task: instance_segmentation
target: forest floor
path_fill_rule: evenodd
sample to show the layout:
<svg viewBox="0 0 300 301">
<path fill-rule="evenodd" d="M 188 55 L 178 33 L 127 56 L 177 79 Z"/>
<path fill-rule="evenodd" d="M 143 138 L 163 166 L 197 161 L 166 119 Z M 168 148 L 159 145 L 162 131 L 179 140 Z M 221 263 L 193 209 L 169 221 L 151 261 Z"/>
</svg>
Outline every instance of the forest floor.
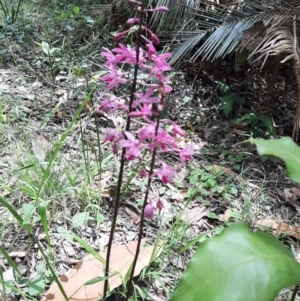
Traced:
<svg viewBox="0 0 300 301">
<path fill-rule="evenodd" d="M 41 42 L 42 38 L 21 44 L 12 36 L 1 38 L 0 88 L 0 196 L 6 200 L 31 227 L 36 240 L 29 236 L 6 206 L 0 206 L 1 222 L 1 245 L 20 270 L 21 275 L 17 277 L 12 266 L 4 255 L 0 255 L 3 279 L 15 285 L 23 295 L 12 289 L 1 290 L 1 300 L 35 300 L 45 293 L 51 284 L 51 275 L 37 245 L 37 240 L 47 251 L 51 250 L 53 266 L 59 278 L 89 253 L 72 235 L 74 233 L 98 253 L 107 247 L 113 208 L 113 194 L 117 179 L 118 161 L 107 144 L 103 142 L 106 128 L 115 125 L 123 126 L 125 119 L 121 114 L 110 118 L 98 112 L 98 95 L 104 90 L 99 80 L 103 70 L 97 59 L 93 62 L 90 56 L 82 55 L 81 60 L 69 62 L 66 55 L 57 54 L 55 64 L 61 67 L 51 71 L 54 67 L 36 42 Z M 162 186 L 157 183 L 157 194 L 163 199 L 165 207 L 161 215 L 151 222 L 146 222 L 145 235 L 148 244 L 153 245 L 158 238 L 164 243 L 160 256 L 139 275 L 138 282 L 145 300 L 167 300 L 173 292 L 195 249 L 208 238 L 218 234 L 228 225 L 238 222 L 245 222 L 254 230 L 262 229 L 272 233 L 298 254 L 298 241 L 300 237 L 299 203 L 300 187 L 292 182 L 286 175 L 284 164 L 276 158 L 258 155 L 254 146 L 248 143 L 241 143 L 249 138 L 254 131 L 262 137 L 269 137 L 266 125 L 259 116 L 270 116 L 276 131 L 275 137 L 286 135 L 291 136 L 295 109 L 296 93 L 292 86 L 286 95 L 284 85 L 290 84 L 280 75 L 277 86 L 276 112 L 271 113 L 264 108 L 266 89 L 265 81 L 259 73 L 237 73 L 231 63 L 192 64 L 182 61 L 173 80 L 173 90 L 168 100 L 168 117 L 180 124 L 186 131 L 186 138 L 178 142 L 182 145 L 191 145 L 194 150 L 194 159 L 183 171 L 175 155 L 165 158 L 185 178 L 172 185 Z M 131 176 L 136 166 L 129 166 L 125 176 L 130 183 L 120 207 L 114 242 L 118 244 L 127 244 L 137 240 L 142 196 L 140 192 L 146 183 Z M 227 117 L 220 108 L 220 86 L 215 81 L 228 85 L 233 93 L 244 99 L 244 105 L 235 105 Z M 76 120 L 78 109 L 91 91 L 91 87 L 96 87 L 92 101 L 87 102 Z M 47 208 L 47 223 L 49 231 L 45 233 L 43 219 L 39 213 L 41 205 Z M 292 292 L 285 289 L 277 300 L 287 300 Z M 101 143 L 101 176 L 99 172 L 99 150 L 97 127 Z M 94 45 L 93 56 L 100 56 L 101 45 Z M 123 288 L 119 288 L 110 300 L 118 300 Z M 88 64 L 88 73 L 79 70 L 84 64 Z M 250 113 L 256 114 L 257 118 L 251 119 L 245 117 Z"/>
</svg>

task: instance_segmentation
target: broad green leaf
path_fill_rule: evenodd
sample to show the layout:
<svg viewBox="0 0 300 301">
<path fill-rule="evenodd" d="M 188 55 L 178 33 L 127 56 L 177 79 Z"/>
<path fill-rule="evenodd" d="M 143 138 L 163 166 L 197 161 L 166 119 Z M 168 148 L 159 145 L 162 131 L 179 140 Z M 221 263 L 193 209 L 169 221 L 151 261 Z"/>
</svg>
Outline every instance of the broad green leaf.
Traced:
<svg viewBox="0 0 300 301">
<path fill-rule="evenodd" d="M 226 95 L 221 98 L 221 107 L 223 111 L 227 118 L 229 115 L 232 111 L 234 102 L 234 97 L 233 99 L 232 95 Z"/>
<path fill-rule="evenodd" d="M 41 47 L 43 51 L 46 55 L 49 55 L 50 53 L 50 46 L 47 42 L 43 41 L 42 40 L 42 44 L 39 44 Z"/>
<path fill-rule="evenodd" d="M 248 120 L 252 121 L 256 118 L 256 114 L 252 112 L 247 114 L 246 114 L 240 118 L 236 119 L 235 123 L 238 124 L 242 123 L 243 121 Z"/>
<path fill-rule="evenodd" d="M 289 137 L 283 137 L 279 139 L 271 139 L 267 140 L 263 139 L 258 139 L 250 138 L 248 141 L 251 143 L 256 145 L 259 155 L 272 155 L 280 158 L 285 161 L 287 173 L 290 178 L 296 182 L 300 182 L 300 149 L 294 141 Z"/>
<path fill-rule="evenodd" d="M 73 227 L 79 227 L 85 225 L 88 220 L 89 216 L 89 213 L 87 212 L 82 212 L 77 214 L 72 217 L 72 221 Z"/>
<path fill-rule="evenodd" d="M 268 132 L 270 135 L 274 135 L 275 133 L 275 128 L 274 126 L 271 118 L 267 116 L 260 116 L 259 119 L 264 123 L 267 128 Z"/>
<path fill-rule="evenodd" d="M 206 240 L 203 244 L 199 246 L 182 277 L 177 290 L 170 301 L 180 301 L 184 300 L 193 301 L 273 301 L 281 289 L 300 283 L 300 264 L 297 263 L 289 250 L 272 236 L 263 232 L 252 233 L 245 224 L 235 224 L 224 230 L 219 236 Z"/>
<path fill-rule="evenodd" d="M 94 21 L 91 17 L 87 16 L 82 16 L 82 17 L 87 23 L 92 24 L 94 23 Z"/>
<path fill-rule="evenodd" d="M 76 7 L 73 7 L 73 12 L 78 15 L 80 11 L 80 9 L 77 5 Z"/>
<path fill-rule="evenodd" d="M 230 91 L 230 86 L 227 85 L 221 82 L 217 81 L 214 82 L 218 85 L 218 86 L 220 90 L 221 94 L 222 95 L 226 95 L 230 94 L 231 90 Z"/>
<path fill-rule="evenodd" d="M 37 278 L 30 280 L 29 279 L 28 287 L 28 291 L 29 295 L 34 296 L 40 295 L 44 290 L 45 288 L 45 284 L 44 280 L 40 277 L 37 277 Z"/>
<path fill-rule="evenodd" d="M 55 52 L 60 51 L 60 48 L 52 48 L 49 50 L 49 54 L 52 56 Z"/>
</svg>

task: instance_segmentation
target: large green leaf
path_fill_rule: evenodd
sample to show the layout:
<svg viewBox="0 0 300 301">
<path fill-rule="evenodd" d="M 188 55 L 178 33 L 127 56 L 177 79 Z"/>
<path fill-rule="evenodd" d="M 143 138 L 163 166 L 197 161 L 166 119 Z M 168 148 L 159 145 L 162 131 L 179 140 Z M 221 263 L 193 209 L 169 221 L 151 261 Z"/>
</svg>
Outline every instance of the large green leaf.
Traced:
<svg viewBox="0 0 300 301">
<path fill-rule="evenodd" d="M 300 182 L 300 149 L 294 141 L 289 137 L 283 137 L 279 139 L 271 139 L 267 140 L 263 139 L 256 139 L 250 138 L 248 141 L 256 145 L 257 146 L 257 150 L 260 155 L 273 155 L 280 158 L 285 161 L 286 165 L 286 169 L 288 174 L 291 179 L 297 182 Z"/>
<path fill-rule="evenodd" d="M 287 248 L 269 234 L 261 232 L 256 233 L 252 233 L 245 224 L 235 224 L 226 229 L 217 237 L 209 239 L 200 246 L 195 253 L 182 277 L 177 290 L 170 301 L 269 301 L 273 301 L 281 289 L 294 285 L 300 282 L 300 266 L 294 259 L 291 253 Z"/>
</svg>

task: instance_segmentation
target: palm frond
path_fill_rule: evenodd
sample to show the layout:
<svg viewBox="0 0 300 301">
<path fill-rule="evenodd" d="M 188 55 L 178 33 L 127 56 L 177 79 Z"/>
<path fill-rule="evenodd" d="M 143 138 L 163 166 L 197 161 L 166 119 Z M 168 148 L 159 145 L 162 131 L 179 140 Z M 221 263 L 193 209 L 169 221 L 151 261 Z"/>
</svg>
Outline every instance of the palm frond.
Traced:
<svg viewBox="0 0 300 301">
<path fill-rule="evenodd" d="M 172 56 L 169 62 L 171 65 L 182 57 L 186 55 L 189 51 L 189 49 L 192 49 L 199 43 L 206 33 L 205 31 L 204 33 L 200 34 L 197 35 L 187 41 L 183 44 L 181 45 L 174 51 Z"/>
<path fill-rule="evenodd" d="M 263 22 L 268 28 L 274 20 L 280 21 L 281 23 L 292 22 L 294 16 L 300 18 L 300 1 L 294 0 L 284 0 L 280 1 L 276 0 L 229 0 L 224 4 L 220 4 L 212 0 L 158 0 L 157 5 L 169 6 L 169 12 L 164 15 L 157 13 L 153 14 L 150 21 L 150 26 L 155 28 L 162 40 L 172 39 L 178 43 L 182 43 L 176 49 L 169 63 L 173 64 L 192 50 L 202 40 L 203 44 L 193 55 L 191 60 L 194 61 L 202 54 L 204 59 L 213 60 L 217 58 L 226 56 L 236 50 L 239 46 L 245 32 L 254 26 L 257 22 Z M 284 48 L 284 43 L 279 41 L 283 39 L 284 32 L 277 36 L 278 43 L 273 44 L 273 54 L 277 51 L 275 46 Z M 271 56 L 270 49 L 260 47 L 260 55 L 264 52 L 269 51 Z M 276 22 L 277 26 L 273 26 L 273 37 L 279 26 Z M 271 36 L 271 31 L 264 33 L 264 37 Z M 285 51 L 288 51 L 289 45 Z"/>
<path fill-rule="evenodd" d="M 261 39 L 261 42 L 257 46 L 251 53 L 248 58 L 249 60 L 253 57 L 259 55 L 255 60 L 256 61 L 260 60 L 264 58 L 265 62 L 269 55 L 277 55 L 283 53 L 288 54 L 290 58 L 290 56 L 294 54 L 293 44 L 294 38 L 290 29 L 287 25 L 284 25 L 284 21 L 286 20 L 283 16 L 277 17 L 279 16 L 273 16 L 274 22 L 270 24 L 270 28 L 266 29 Z"/>
</svg>

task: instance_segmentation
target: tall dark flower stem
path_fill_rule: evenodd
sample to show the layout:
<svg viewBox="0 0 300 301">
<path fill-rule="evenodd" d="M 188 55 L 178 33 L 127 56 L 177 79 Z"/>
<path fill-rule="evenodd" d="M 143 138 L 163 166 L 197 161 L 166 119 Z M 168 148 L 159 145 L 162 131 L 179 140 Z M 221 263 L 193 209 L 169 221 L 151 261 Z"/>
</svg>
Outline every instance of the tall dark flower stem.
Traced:
<svg viewBox="0 0 300 301">
<path fill-rule="evenodd" d="M 125 148 L 122 148 L 121 162 L 120 167 L 118 178 L 118 183 L 116 191 L 116 196 L 114 209 L 112 222 L 109 239 L 106 256 L 105 277 L 108 277 L 109 273 L 109 264 L 114 234 L 118 212 L 119 205 L 120 201 L 122 182 L 123 175 L 124 171 L 125 161 Z M 131 91 L 129 105 L 129 113 L 127 114 L 127 118 L 125 130 L 127 133 L 130 129 L 131 118 L 129 114 L 132 110 L 132 106 L 134 99 L 134 93 L 136 92 L 138 69 L 139 71 L 139 56 L 141 44 L 141 38 L 143 22 L 144 11 L 143 5 L 141 5 L 141 9 L 139 13 L 139 20 L 140 18 L 138 33 L 137 37 L 136 56 L 136 63 L 134 67 L 134 74 L 132 83 L 131 87 Z M 103 299 L 105 299 L 107 293 L 108 283 L 108 279 L 106 279 L 104 283 Z"/>
<path fill-rule="evenodd" d="M 155 147 L 152 153 L 151 163 L 150 168 L 148 180 L 145 194 L 142 211 L 140 224 L 139 235 L 134 260 L 132 264 L 132 268 L 128 284 L 128 286 L 126 294 L 126 299 L 124 300 L 128 301 L 129 299 L 132 285 L 132 281 L 134 276 L 134 272 L 138 258 L 140 250 L 141 243 L 143 235 L 144 221 L 144 214 L 148 199 L 151 183 L 151 177 L 153 173 L 156 155 L 157 149 L 157 147 Z M 157 118 L 155 132 L 155 136 L 157 136 L 160 122 L 160 113 Z M 161 105 L 163 105 L 165 97 L 165 95 L 164 91 L 160 91 L 160 101 Z M 160 86 L 162 86 L 160 90 L 164 90 L 163 85 Z"/>
</svg>

